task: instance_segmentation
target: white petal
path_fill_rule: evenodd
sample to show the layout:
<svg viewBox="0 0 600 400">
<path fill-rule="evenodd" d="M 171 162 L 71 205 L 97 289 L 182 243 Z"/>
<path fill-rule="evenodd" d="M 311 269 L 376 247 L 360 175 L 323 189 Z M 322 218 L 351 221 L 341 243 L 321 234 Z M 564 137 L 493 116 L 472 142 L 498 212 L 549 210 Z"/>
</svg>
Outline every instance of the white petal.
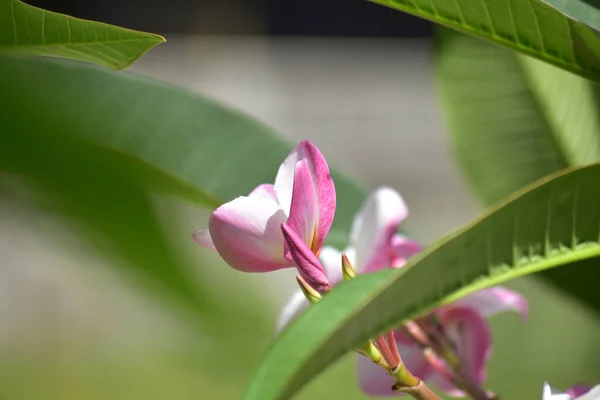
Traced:
<svg viewBox="0 0 600 400">
<path fill-rule="evenodd" d="M 583 396 L 578 398 L 577 400 L 600 400 L 600 385 L 596 385 L 598 386 L 593 387 L 590 391 Z"/>
<path fill-rule="evenodd" d="M 567 395 L 556 389 L 551 387 L 548 383 L 544 382 L 543 392 L 543 396 L 542 400 L 573 400 L 571 396 Z"/>
<path fill-rule="evenodd" d="M 341 262 L 341 257 L 342 253 L 338 250 L 330 246 L 326 246 L 322 248 L 319 256 L 319 260 L 324 268 L 332 286 L 340 282 L 343 278 Z M 350 260 L 351 262 L 354 260 Z"/>
<path fill-rule="evenodd" d="M 274 182 L 274 189 L 278 203 L 287 216 L 289 216 L 291 206 L 293 191 L 293 186 L 296 163 L 304 156 L 300 152 L 297 145 L 297 147 L 293 149 L 280 166 Z"/>
<path fill-rule="evenodd" d="M 288 301 L 282 310 L 278 318 L 276 326 L 276 332 L 279 333 L 286 326 L 305 310 L 310 304 L 306 299 L 302 291 L 298 289 L 292 296 Z"/>
<path fill-rule="evenodd" d="M 367 269 L 372 270 L 373 268 L 367 264 L 373 263 L 375 258 L 382 257 L 382 263 L 388 256 L 388 247 L 391 246 L 391 239 L 396 232 L 400 223 L 408 214 L 408 210 L 402 198 L 394 189 L 383 187 L 376 190 L 367 200 L 357 214 L 354 220 L 351 232 L 350 241 L 352 246 L 356 248 L 357 264 L 356 268 L 359 272 Z"/>
</svg>

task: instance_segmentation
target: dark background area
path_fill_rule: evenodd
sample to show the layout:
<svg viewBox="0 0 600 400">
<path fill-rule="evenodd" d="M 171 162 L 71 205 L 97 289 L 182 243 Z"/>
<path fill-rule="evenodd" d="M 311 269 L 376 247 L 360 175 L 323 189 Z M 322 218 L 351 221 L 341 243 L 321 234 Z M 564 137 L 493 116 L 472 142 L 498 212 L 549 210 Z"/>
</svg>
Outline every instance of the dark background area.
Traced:
<svg viewBox="0 0 600 400">
<path fill-rule="evenodd" d="M 407 37 L 411 38 L 428 37 L 432 35 L 432 25 L 427 21 L 363 0 L 204 0 L 200 1 L 188 0 L 171 0 L 167 1 L 149 0 L 104 0 L 100 1 L 64 0 L 24 0 L 29 4 L 83 18 L 97 20 L 130 28 L 160 33 L 231 34 L 247 34 L 366 37 Z"/>
</svg>

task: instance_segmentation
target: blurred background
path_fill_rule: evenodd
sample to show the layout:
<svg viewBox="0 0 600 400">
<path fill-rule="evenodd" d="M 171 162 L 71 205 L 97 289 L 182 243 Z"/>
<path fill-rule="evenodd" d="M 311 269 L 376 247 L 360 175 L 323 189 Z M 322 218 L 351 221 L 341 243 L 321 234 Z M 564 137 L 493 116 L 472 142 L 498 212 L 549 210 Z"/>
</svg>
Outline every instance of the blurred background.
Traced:
<svg viewBox="0 0 600 400">
<path fill-rule="evenodd" d="M 38 0 L 27 2 L 46 9 L 165 35 L 168 42 L 151 51 L 130 70 L 180 85 L 238 109 L 270 125 L 293 143 L 307 137 L 318 145 L 332 165 L 370 189 L 385 184 L 400 190 L 412 212 L 404 227 L 417 240 L 428 244 L 474 217 L 480 211 L 463 182 L 455 162 L 436 93 L 433 52 L 433 28 L 428 22 L 360 0 L 295 1 L 114 1 Z M 80 239 L 50 214 L 27 212 L 14 203 L 0 203 L 0 399 L 238 399 L 274 335 L 274 323 L 279 308 L 296 287 L 292 270 L 257 276 L 232 271 L 212 253 L 194 245 L 190 233 L 207 225 L 208 212 L 168 198 L 155 199 L 174 245 L 210 278 L 211 295 L 230 310 L 207 327 L 189 326 L 184 316 L 173 314 L 160 300 L 144 294 L 135 284 L 103 266 L 107 261 L 90 253 Z M 591 313 L 533 279 L 520 279 L 508 285 L 530 297 L 530 319 L 523 325 L 515 315 L 501 315 L 492 320 L 495 348 L 489 371 L 489 386 L 507 399 L 540 399 L 543 380 L 563 389 L 578 380 L 593 384 L 600 370 L 600 324 Z M 364 399 L 354 381 L 354 355 L 349 355 L 321 376 L 300 395 L 299 399 Z"/>
</svg>

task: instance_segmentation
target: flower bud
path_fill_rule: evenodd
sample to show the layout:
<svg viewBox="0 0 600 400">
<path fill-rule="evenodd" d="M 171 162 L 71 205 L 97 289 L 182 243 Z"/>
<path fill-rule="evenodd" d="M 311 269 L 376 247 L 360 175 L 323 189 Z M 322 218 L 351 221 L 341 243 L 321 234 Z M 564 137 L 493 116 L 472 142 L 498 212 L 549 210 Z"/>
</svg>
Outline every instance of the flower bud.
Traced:
<svg viewBox="0 0 600 400">
<path fill-rule="evenodd" d="M 292 258 L 296 265 L 298 271 L 301 276 L 307 283 L 311 287 L 321 294 L 331 290 L 331 285 L 323 267 L 317 257 L 310 248 L 300 237 L 294 230 L 283 222 L 281 229 Z"/>
<path fill-rule="evenodd" d="M 343 252 L 342 257 L 342 268 L 344 280 L 349 280 L 353 279 L 357 276 L 356 275 L 355 271 L 350 262 L 347 256 Z"/>
<path fill-rule="evenodd" d="M 321 300 L 322 298 L 321 294 L 318 292 L 307 283 L 302 277 L 298 275 L 299 276 L 296 276 L 297 283 L 298 281 L 299 286 L 307 300 L 312 304 L 314 304 Z"/>
</svg>

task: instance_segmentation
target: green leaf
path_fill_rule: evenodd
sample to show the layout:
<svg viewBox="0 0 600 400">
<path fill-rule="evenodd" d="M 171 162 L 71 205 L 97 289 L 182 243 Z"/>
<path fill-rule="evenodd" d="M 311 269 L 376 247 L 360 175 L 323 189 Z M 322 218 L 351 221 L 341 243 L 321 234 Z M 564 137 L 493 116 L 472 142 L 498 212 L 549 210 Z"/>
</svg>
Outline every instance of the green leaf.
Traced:
<svg viewBox="0 0 600 400">
<path fill-rule="evenodd" d="M 583 23 L 600 32 L 600 3 L 596 0 L 541 0 L 552 6 L 561 12 L 573 19 Z"/>
<path fill-rule="evenodd" d="M 122 28 L 98 22 L 84 20 L 48 11 L 28 5 L 18 0 L 0 0 L 0 52 L 12 52 L 31 55 L 50 55 L 97 63 L 113 69 L 122 69 L 131 65 L 147 51 L 153 47 L 165 41 L 161 36 Z"/>
<path fill-rule="evenodd" d="M 588 27 L 564 15 L 540 0 L 370 0 L 370 1 L 406 12 L 454 29 L 480 37 L 539 59 L 593 80 L 600 81 L 600 34 Z"/>
<path fill-rule="evenodd" d="M 600 165 L 594 165 L 565 172 L 544 180 L 513 197 L 497 208 L 426 249 L 398 270 L 387 270 L 365 275 L 337 287 L 320 302 L 311 307 L 283 332 L 256 373 L 244 400 L 270 400 L 291 398 L 304 384 L 344 354 L 378 333 L 418 316 L 439 306 L 456 300 L 478 290 L 500 284 L 510 279 L 556 267 L 575 264 L 583 260 L 594 260 L 596 264 L 587 278 L 594 280 L 599 277 L 600 247 L 600 209 L 597 205 L 600 201 Z"/>
<path fill-rule="evenodd" d="M 34 192 L 43 195 L 32 204 L 28 199 L 16 199 L 24 204 L 51 210 L 70 221 L 105 254 L 118 261 L 141 282 L 160 289 L 175 300 L 205 316 L 218 316 L 223 310 L 208 297 L 210 281 L 189 278 L 203 274 L 198 266 L 190 267 L 173 249 L 151 203 L 151 196 L 157 192 L 174 195 L 210 209 L 252 190 L 258 184 L 273 181 L 278 167 L 292 147 L 266 127 L 190 92 L 157 81 L 127 73 L 116 73 L 90 65 L 61 60 L 23 58 L 2 56 L 0 62 L 0 169 L 31 183 Z M 330 243 L 343 247 L 354 213 L 364 198 L 364 190 L 334 172 L 338 192 L 342 195 Z M 191 241 L 191 232 L 180 232 L 177 241 Z M 12 196 L 4 190 L 2 196 Z"/>
<path fill-rule="evenodd" d="M 437 60 L 439 82 L 456 154 L 465 176 L 483 206 L 489 206 L 534 181 L 569 166 L 589 164 L 600 160 L 600 121 L 596 95 L 599 88 L 593 83 L 540 61 L 512 52 L 460 33 L 443 29 L 438 37 Z M 600 311 L 600 299 L 589 298 L 587 290 L 581 290 L 591 284 L 584 267 L 567 273 L 553 270 L 542 273 L 541 277 Z"/>
<path fill-rule="evenodd" d="M 475 38 L 449 30 L 439 30 L 436 58 L 439 82 L 445 110 L 458 160 L 477 197 L 486 207 L 537 179 L 572 165 L 582 165 L 600 160 L 600 121 L 595 93 L 596 85 L 572 74 L 526 56 L 522 56 Z"/>
<path fill-rule="evenodd" d="M 241 195 L 245 195 L 260 183 L 273 182 L 278 168 L 292 146 L 269 128 L 200 96 L 165 83 L 128 73 L 116 73 L 89 65 L 48 59 L 42 61 L 0 56 L 0 84 L 3 96 L 9 100 L 13 108 L 22 110 L 41 133 L 55 125 L 55 130 L 70 138 L 91 143 L 120 155 L 121 168 L 130 172 L 153 189 L 159 189 L 212 208 Z M 364 189 L 332 170 L 339 199 L 336 217 L 329 243 L 342 247 L 347 239 L 353 216 L 365 197 Z M 3 131 L 0 135 L 11 141 L 12 133 Z"/>
</svg>

